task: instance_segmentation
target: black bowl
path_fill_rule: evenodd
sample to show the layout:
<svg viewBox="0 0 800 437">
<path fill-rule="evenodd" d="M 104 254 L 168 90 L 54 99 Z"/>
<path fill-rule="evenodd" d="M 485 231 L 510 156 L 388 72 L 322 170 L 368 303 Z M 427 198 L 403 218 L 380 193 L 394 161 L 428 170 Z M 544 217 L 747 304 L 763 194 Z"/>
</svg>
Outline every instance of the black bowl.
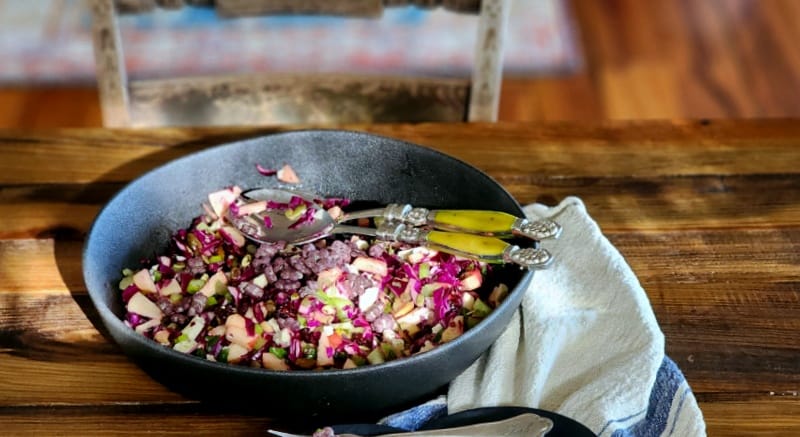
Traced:
<svg viewBox="0 0 800 437">
<path fill-rule="evenodd" d="M 135 266 L 141 257 L 151 257 L 165 248 L 170 235 L 200 213 L 200 206 L 209 192 L 231 185 L 250 187 L 275 185 L 275 181 L 255 172 L 255 163 L 274 168 L 289 162 L 302 180 L 302 187 L 326 195 L 385 203 L 402 202 L 424 207 L 490 209 L 522 215 L 521 207 L 500 184 L 470 165 L 431 149 L 388 138 L 346 131 L 318 130 L 283 133 L 219 146 L 175 160 L 140 177 L 120 191 L 100 212 L 91 228 L 83 251 L 83 272 L 89 294 L 107 330 L 124 352 L 160 383 L 184 395 L 230 406 L 254 406 L 268 416 L 291 414 L 322 417 L 369 417 L 407 406 L 434 394 L 475 361 L 502 333 L 519 304 L 533 274 L 510 266 L 501 271 L 511 291 L 508 298 L 488 317 L 457 339 L 426 353 L 404 359 L 348 370 L 277 372 L 218 363 L 170 350 L 134 332 L 122 323 L 124 308 L 117 285 L 123 268 Z"/>
</svg>

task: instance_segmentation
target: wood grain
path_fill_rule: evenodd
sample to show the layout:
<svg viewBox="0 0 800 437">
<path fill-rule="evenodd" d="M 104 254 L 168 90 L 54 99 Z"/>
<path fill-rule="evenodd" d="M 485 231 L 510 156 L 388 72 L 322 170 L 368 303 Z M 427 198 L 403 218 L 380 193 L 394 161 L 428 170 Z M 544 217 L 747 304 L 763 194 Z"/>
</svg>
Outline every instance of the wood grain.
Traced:
<svg viewBox="0 0 800 437">
<path fill-rule="evenodd" d="M 686 375 L 704 413 L 710 435 L 792 435 L 800 432 L 800 360 L 800 266 L 800 151 L 800 124 L 793 120 L 660 122 L 585 124 L 428 124 L 343 126 L 391 136 L 434 147 L 479 166 L 505 186 L 522 203 L 538 201 L 552 204 L 570 195 L 579 195 L 610 241 L 626 259 L 646 291 L 666 340 L 666 352 Z M 94 215 L 114 193 L 139 174 L 176 157 L 221 143 L 281 131 L 276 128 L 208 129 L 0 131 L 0 137 L 0 245 L 0 419 L 15 434 L 67 431 L 71 434 L 113 433 L 131 427 L 156 433 L 225 432 L 217 423 L 224 417 L 231 434 L 261 433 L 270 423 L 266 416 L 220 412 L 172 393 L 141 372 L 105 337 L 83 283 L 80 256 L 83 240 Z M 184 429 L 188 419 L 197 429 Z"/>
<path fill-rule="evenodd" d="M 465 121 L 469 90 L 469 80 L 449 79 L 319 74 L 265 74 L 261 75 L 234 75 L 131 82 L 130 125 L 142 127 L 151 126 L 209 126 L 274 124 L 383 122 L 448 121 Z"/>
</svg>

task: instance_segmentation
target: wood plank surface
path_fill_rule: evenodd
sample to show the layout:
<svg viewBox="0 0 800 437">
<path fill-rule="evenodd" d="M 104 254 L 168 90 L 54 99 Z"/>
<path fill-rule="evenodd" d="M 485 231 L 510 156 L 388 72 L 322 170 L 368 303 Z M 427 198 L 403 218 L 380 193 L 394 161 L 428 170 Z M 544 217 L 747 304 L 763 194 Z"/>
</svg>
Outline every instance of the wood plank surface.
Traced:
<svg viewBox="0 0 800 437">
<path fill-rule="evenodd" d="M 548 124 L 348 126 L 435 147 L 478 166 L 500 181 L 521 203 L 539 201 L 552 204 L 572 194 L 581 197 L 609 239 L 628 261 L 647 293 L 666 338 L 666 352 L 682 369 L 700 404 L 711 435 L 786 435 L 800 434 L 800 317 L 800 148 L 800 124 L 790 119 L 742 122 L 647 122 L 591 125 Z M 272 422 L 261 415 L 215 413 L 162 387 L 143 373 L 106 338 L 83 285 L 80 257 L 83 240 L 98 209 L 132 178 L 175 157 L 221 143 L 279 131 L 268 129 L 69 130 L 0 132 L 0 326 L 0 420 L 12 434 L 44 434 L 66 429 L 72 434 L 115 434 L 132 428 L 159 434 L 219 433 L 242 434 L 261 433 Z M 229 428 L 215 424 L 224 416 Z M 197 428 L 181 428 L 190 419 Z"/>
</svg>

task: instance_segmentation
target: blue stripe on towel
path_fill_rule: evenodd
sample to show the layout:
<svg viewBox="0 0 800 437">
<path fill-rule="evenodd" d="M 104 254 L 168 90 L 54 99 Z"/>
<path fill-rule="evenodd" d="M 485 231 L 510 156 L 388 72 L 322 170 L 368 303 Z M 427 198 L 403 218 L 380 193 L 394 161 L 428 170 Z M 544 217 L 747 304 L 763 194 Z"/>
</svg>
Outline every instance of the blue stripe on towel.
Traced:
<svg viewBox="0 0 800 437">
<path fill-rule="evenodd" d="M 674 398 L 682 386 L 685 388 L 680 395 L 681 397 L 675 413 L 669 435 L 674 431 L 683 402 L 690 390 L 685 384 L 685 377 L 674 362 L 665 356 L 663 361 L 657 373 L 656 380 L 652 390 L 645 418 L 628 428 L 616 430 L 611 436 L 618 437 L 641 437 L 660 436 L 666 430 Z M 608 425 L 614 421 L 609 421 Z"/>
</svg>

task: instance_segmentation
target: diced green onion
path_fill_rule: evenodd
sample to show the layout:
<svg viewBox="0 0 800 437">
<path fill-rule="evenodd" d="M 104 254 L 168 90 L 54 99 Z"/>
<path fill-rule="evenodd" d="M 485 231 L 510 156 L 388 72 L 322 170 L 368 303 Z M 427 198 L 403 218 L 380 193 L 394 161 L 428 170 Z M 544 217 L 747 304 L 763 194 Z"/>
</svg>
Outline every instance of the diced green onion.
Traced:
<svg viewBox="0 0 800 437">
<path fill-rule="evenodd" d="M 229 349 L 227 346 L 222 348 L 216 358 L 217 360 L 218 361 L 223 362 L 227 362 L 228 360 L 228 355 Z"/>
<path fill-rule="evenodd" d="M 269 347 L 269 352 L 275 356 L 280 359 L 284 359 L 287 355 L 287 351 L 283 348 L 275 347 Z"/>
<path fill-rule="evenodd" d="M 316 359 L 317 349 L 311 344 L 304 344 L 303 349 L 303 354 L 305 358 L 312 359 Z"/>
</svg>

